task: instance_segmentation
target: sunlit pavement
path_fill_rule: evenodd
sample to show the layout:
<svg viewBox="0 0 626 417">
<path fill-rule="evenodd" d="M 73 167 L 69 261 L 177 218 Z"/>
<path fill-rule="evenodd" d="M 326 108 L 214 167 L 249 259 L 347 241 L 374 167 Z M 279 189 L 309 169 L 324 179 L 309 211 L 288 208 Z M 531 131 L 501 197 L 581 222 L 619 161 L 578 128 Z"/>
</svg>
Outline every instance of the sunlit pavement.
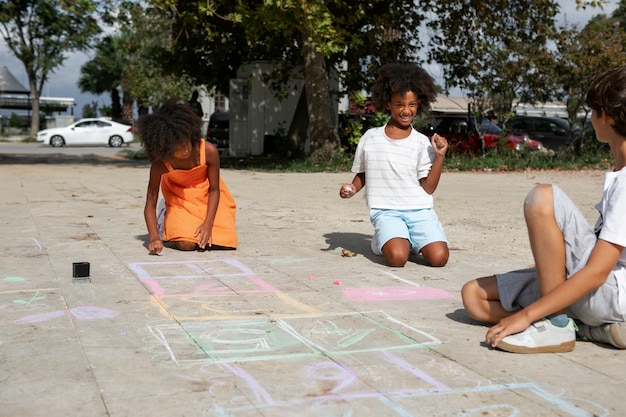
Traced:
<svg viewBox="0 0 626 417">
<path fill-rule="evenodd" d="M 582 342 L 567 354 L 516 355 L 490 349 L 482 343 L 487 327 L 469 320 L 462 307 L 459 288 L 469 279 L 532 264 L 521 212 L 523 196 L 536 182 L 558 182 L 593 221 L 593 206 L 601 195 L 602 173 L 444 173 L 436 197 L 436 208 L 450 241 L 450 263 L 442 269 L 423 266 L 415 256 L 405 268 L 390 268 L 370 252 L 371 225 L 362 195 L 342 201 L 337 194 L 341 183 L 350 181 L 352 174 L 291 174 L 222 170 L 222 174 L 237 202 L 240 246 L 236 251 L 181 252 L 166 248 L 163 257 L 147 253 L 143 208 L 149 167 L 145 162 L 127 162 L 118 158 L 9 156 L 0 149 L 0 416 L 432 416 L 619 416 L 626 410 L 622 397 L 626 352 Z M 89 279 L 76 279 L 73 263 L 89 262 Z M 341 256 L 344 248 L 357 254 L 353 257 Z"/>
</svg>

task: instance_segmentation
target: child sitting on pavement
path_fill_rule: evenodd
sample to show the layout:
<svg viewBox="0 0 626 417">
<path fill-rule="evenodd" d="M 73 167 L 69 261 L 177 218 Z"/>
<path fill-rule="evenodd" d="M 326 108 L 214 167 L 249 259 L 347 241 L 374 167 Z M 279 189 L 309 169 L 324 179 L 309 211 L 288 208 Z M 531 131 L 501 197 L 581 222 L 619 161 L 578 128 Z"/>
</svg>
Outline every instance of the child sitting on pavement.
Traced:
<svg viewBox="0 0 626 417">
<path fill-rule="evenodd" d="M 585 102 L 592 111 L 591 119 L 598 141 L 609 145 L 614 161 L 614 170 L 605 174 L 602 198 L 595 207 L 601 215 L 592 229 L 583 215 L 559 187 L 555 185 L 540 184 L 529 193 L 524 202 L 524 213 L 535 267 L 476 279 L 465 284 L 462 289 L 462 298 L 466 310 L 473 319 L 495 324 L 487 332 L 485 342 L 504 351 L 520 353 L 551 352 L 566 352 L 574 349 L 577 329 L 579 338 L 611 345 L 620 349 L 626 349 L 626 254 L 626 223 L 624 219 L 626 207 L 626 66 L 605 71 L 591 82 Z"/>
<path fill-rule="evenodd" d="M 236 227 L 236 205 L 224 181 L 220 178 L 219 153 L 215 146 L 201 138 L 201 120 L 192 107 L 184 101 L 168 100 L 152 114 L 143 116 L 139 121 L 139 132 L 146 155 L 152 161 L 144 214 L 149 236 L 148 248 L 151 254 L 161 255 L 163 248 L 163 241 L 172 241 L 175 248 L 186 251 L 212 249 L 235 249 L 238 242 Z M 157 202 L 160 189 L 165 203 L 165 217 L 163 223 L 163 236 L 161 237 L 157 220 Z"/>
<path fill-rule="evenodd" d="M 446 236 L 433 208 L 433 194 L 438 185 L 448 144 L 445 138 L 434 134 L 431 140 L 414 129 L 411 123 L 417 114 L 427 112 L 437 95 L 434 79 L 422 69 L 415 65 L 389 64 L 379 68 L 379 74 L 372 88 L 372 101 L 378 110 L 386 112 L 391 117 L 385 126 L 369 129 L 361 138 L 356 149 L 352 170 L 356 174 L 350 184 L 342 184 L 339 194 L 341 198 L 351 198 L 367 185 L 365 195 L 374 229 L 371 245 L 374 254 L 383 255 L 389 266 L 402 267 L 408 261 L 411 251 L 420 252 L 430 265 L 440 267 L 447 263 L 449 254 Z"/>
</svg>

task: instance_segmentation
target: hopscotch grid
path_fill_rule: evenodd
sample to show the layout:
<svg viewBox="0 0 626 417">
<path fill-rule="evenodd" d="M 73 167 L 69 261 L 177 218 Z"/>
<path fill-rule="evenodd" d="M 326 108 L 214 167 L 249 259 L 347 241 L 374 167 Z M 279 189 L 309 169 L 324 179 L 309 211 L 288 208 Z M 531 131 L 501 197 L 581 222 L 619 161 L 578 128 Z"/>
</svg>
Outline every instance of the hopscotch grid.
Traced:
<svg viewBox="0 0 626 417">
<path fill-rule="evenodd" d="M 129 267 L 139 279 L 149 279 L 156 280 L 186 278 L 199 278 L 216 277 L 222 278 L 231 277 L 239 277 L 243 276 L 254 275 L 253 271 L 249 268 L 245 266 L 235 259 L 224 259 L 220 260 L 185 261 L 137 262 L 130 263 Z M 143 266 L 184 266 L 198 273 L 197 275 L 189 274 L 172 276 L 170 275 L 153 275 Z M 204 268 L 200 265 L 207 264 L 219 264 L 222 263 L 236 268 L 242 272 L 234 273 L 221 273 L 215 274 L 211 272 L 211 268 Z"/>
<path fill-rule="evenodd" d="M 267 321 L 261 320 L 231 320 L 229 324 L 230 328 L 238 328 L 265 329 L 269 326 L 269 333 L 275 327 L 281 330 L 307 349 L 307 352 L 273 353 L 264 354 L 253 348 L 245 349 L 239 349 L 235 352 L 231 349 L 207 349 L 206 345 L 198 335 L 203 331 L 220 330 L 224 322 L 215 323 L 179 322 L 175 324 L 157 326 L 158 338 L 153 329 L 149 330 L 164 347 L 177 364 L 214 364 L 296 358 L 315 357 L 328 357 L 384 351 L 394 351 L 410 349 L 433 349 L 442 344 L 439 340 L 424 332 L 409 326 L 403 326 L 425 337 L 427 341 L 420 341 L 369 316 L 366 314 L 382 314 L 385 320 L 396 321 L 392 317 L 382 311 L 375 311 L 364 313 L 357 312 L 342 314 L 320 315 L 315 316 L 301 315 Z M 356 329 L 362 332 L 367 330 L 365 337 L 377 329 L 393 335 L 402 342 L 394 345 L 374 346 L 370 348 L 348 349 L 332 349 L 326 348 L 300 332 L 288 322 L 300 319 L 323 319 L 328 322 L 338 318 L 356 317 L 374 325 L 374 329 Z M 183 359 L 176 356 L 167 340 L 167 329 L 182 331 L 193 345 L 204 353 L 206 357 L 199 359 Z M 230 342 L 234 344 L 242 344 L 239 340 L 223 339 L 222 342 Z M 276 350 L 273 345 L 268 344 L 266 350 Z M 232 352 L 239 354 L 229 356 Z M 253 356 L 249 353 L 258 353 Z M 215 342 L 221 340 L 211 339 Z"/>
<path fill-rule="evenodd" d="M 409 366 L 401 359 L 396 358 L 389 352 L 404 349 L 426 348 L 432 350 L 443 343 L 435 337 L 398 320 L 381 311 L 375 311 L 383 317 L 379 319 L 368 316 L 373 312 L 355 312 L 326 315 L 314 314 L 293 314 L 279 319 L 275 318 L 267 322 L 259 320 L 247 320 L 252 324 L 267 324 L 275 326 L 297 341 L 306 352 L 300 351 L 266 354 L 254 348 L 235 350 L 224 349 L 220 350 L 210 349 L 211 344 L 203 343 L 194 330 L 203 327 L 190 328 L 188 322 L 176 320 L 176 325 L 166 325 L 184 333 L 187 346 L 193 345 L 202 358 L 188 359 L 178 356 L 174 346 L 168 341 L 167 327 L 149 328 L 152 335 L 165 349 L 170 360 L 179 366 L 199 366 L 212 365 L 225 366 L 229 363 L 309 358 L 322 358 L 337 363 L 334 358 L 345 355 L 383 351 L 390 363 L 406 370 L 431 386 L 427 388 L 377 390 L 371 387 L 374 391 L 340 394 L 330 393 L 320 396 L 295 397 L 287 400 L 275 401 L 269 395 L 259 403 L 237 407 L 223 407 L 217 404 L 213 405 L 213 411 L 224 417 L 251 410 L 290 408 L 324 402 L 339 402 L 344 403 L 355 400 L 373 399 L 380 401 L 400 416 L 410 417 L 415 415 L 396 401 L 435 396 L 476 394 L 501 391 L 525 391 L 541 398 L 553 407 L 573 416 L 608 415 L 608 410 L 597 404 L 584 400 L 578 400 L 595 406 L 605 414 L 592 414 L 564 398 L 552 394 L 533 383 L 510 383 L 451 389 L 425 374 L 417 367 Z M 291 324 L 297 319 L 326 319 L 329 323 L 332 318 L 356 316 L 395 336 L 406 345 L 337 350 L 326 348 L 300 332 Z M 263 281 L 255 277 L 253 271 L 232 259 L 227 262 L 223 260 L 191 262 L 182 263 L 200 275 L 168 276 L 152 276 L 138 263 L 131 268 L 140 279 L 203 279 L 212 278 L 233 291 L 233 294 L 252 294 L 280 292 L 276 289 L 238 292 L 225 284 L 224 278 L 245 277 L 258 283 Z M 239 269 L 240 273 L 218 274 L 212 266 L 222 262 Z M 347 334 L 345 346 L 360 342 L 361 338 L 367 338 L 368 334 L 359 335 L 356 328 L 355 335 Z M 334 342 L 343 347 L 344 339 L 328 337 L 329 345 Z M 420 342 L 419 338 L 410 336 L 412 332 L 426 338 L 427 342 Z M 278 345 L 289 349 L 295 346 L 286 338 L 286 344 Z M 223 294 L 201 294 L 199 297 L 211 296 L 218 297 Z M 404 283 L 416 287 L 420 285 L 401 279 Z M 233 342 L 226 338 L 222 342 L 226 345 Z M 268 345 L 263 349 L 272 350 L 273 345 Z M 236 353 L 231 357 L 225 357 L 230 353 Z M 173 265 L 181 262 L 166 263 Z M 215 339 L 219 344 L 221 339 Z"/>
<path fill-rule="evenodd" d="M 604 417 L 610 415 L 609 410 L 595 403 L 587 402 L 603 410 L 603 414 L 592 413 L 547 392 L 535 383 L 505 383 L 478 387 L 443 390 L 429 389 L 397 390 L 364 392 L 348 394 L 329 394 L 315 397 L 295 398 L 285 401 L 272 401 L 248 406 L 226 407 L 215 405 L 212 411 L 221 411 L 221 416 L 234 416 L 234 413 L 240 413 L 260 409 L 265 410 L 275 408 L 290 408 L 328 402 L 343 403 L 371 399 L 378 400 L 402 417 L 419 417 L 420 413 L 415 414 L 397 402 L 397 400 L 408 399 L 415 399 L 438 396 L 468 395 L 488 392 L 511 391 L 523 396 L 522 392 L 527 391 L 544 400 L 553 406 L 573 417 Z"/>
<path fill-rule="evenodd" d="M 426 348 L 431 349 L 441 345 L 440 341 L 429 334 L 408 326 L 403 326 L 422 335 L 429 339 L 429 342 L 422 342 L 410 337 L 403 333 L 372 318 L 367 315 L 375 313 L 384 315 L 386 319 L 402 324 L 394 319 L 390 316 L 382 311 L 371 311 L 369 312 L 362 312 L 340 313 L 328 315 L 308 316 L 303 316 L 303 318 L 327 318 L 340 317 L 357 316 L 368 321 L 376 326 L 397 336 L 404 341 L 411 342 L 404 345 L 400 345 L 380 347 L 374 347 L 366 349 L 329 350 L 307 338 L 290 325 L 288 321 L 298 319 L 294 317 L 276 319 L 276 323 L 284 330 L 304 344 L 319 352 L 323 356 L 335 356 L 382 351 L 387 350 L 419 349 Z"/>
</svg>

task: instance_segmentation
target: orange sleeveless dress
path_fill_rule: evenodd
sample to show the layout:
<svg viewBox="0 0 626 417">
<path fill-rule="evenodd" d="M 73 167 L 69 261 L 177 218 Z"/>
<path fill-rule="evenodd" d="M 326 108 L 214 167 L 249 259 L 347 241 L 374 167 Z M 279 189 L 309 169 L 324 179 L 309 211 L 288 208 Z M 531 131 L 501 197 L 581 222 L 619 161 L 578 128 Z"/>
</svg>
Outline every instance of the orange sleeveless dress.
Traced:
<svg viewBox="0 0 626 417">
<path fill-rule="evenodd" d="M 206 217 L 209 183 L 207 172 L 205 148 L 205 141 L 201 139 L 200 152 L 200 165 L 189 170 L 182 170 L 174 169 L 169 163 L 165 162 L 168 172 L 161 176 L 161 189 L 165 202 L 166 209 L 164 222 L 163 241 L 182 241 L 199 242 L 194 233 Z M 220 198 L 212 230 L 212 244 L 236 249 L 238 242 L 236 227 L 236 204 L 225 183 L 220 176 Z"/>
</svg>

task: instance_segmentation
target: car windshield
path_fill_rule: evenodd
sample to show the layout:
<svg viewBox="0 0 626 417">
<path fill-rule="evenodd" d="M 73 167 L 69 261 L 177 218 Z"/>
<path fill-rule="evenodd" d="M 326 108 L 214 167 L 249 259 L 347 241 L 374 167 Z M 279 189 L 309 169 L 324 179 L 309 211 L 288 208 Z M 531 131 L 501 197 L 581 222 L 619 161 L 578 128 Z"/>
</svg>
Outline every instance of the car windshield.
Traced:
<svg viewBox="0 0 626 417">
<path fill-rule="evenodd" d="M 494 123 L 492 122 L 488 119 L 483 119 L 480 125 L 480 129 L 481 133 L 498 134 L 502 133 L 502 129 Z"/>
</svg>

